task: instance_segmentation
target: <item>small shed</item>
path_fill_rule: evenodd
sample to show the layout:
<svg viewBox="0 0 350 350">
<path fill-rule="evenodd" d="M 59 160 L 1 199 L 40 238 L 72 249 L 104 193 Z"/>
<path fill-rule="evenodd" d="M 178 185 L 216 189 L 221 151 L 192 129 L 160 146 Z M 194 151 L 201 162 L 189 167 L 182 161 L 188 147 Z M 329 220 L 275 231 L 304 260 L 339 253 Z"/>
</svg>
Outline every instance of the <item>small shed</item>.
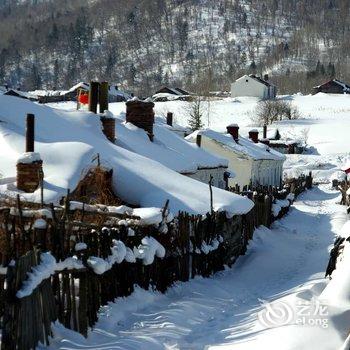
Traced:
<svg viewBox="0 0 350 350">
<path fill-rule="evenodd" d="M 312 93 L 315 94 L 320 92 L 324 93 L 341 94 L 349 94 L 350 92 L 350 85 L 346 84 L 346 83 L 336 79 L 332 79 L 320 85 L 313 87 L 313 89 Z"/>
</svg>

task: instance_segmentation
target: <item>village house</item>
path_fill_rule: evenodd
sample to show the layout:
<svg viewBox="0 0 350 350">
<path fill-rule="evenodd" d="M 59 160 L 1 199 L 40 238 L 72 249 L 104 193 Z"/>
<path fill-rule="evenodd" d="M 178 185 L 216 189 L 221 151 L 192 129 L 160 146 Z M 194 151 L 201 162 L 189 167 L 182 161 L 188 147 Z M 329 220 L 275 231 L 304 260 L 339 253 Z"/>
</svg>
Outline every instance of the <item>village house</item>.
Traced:
<svg viewBox="0 0 350 350">
<path fill-rule="evenodd" d="M 127 102 L 127 114 L 122 113 L 116 120 L 116 144 L 124 148 L 146 157 L 154 160 L 179 173 L 202 182 L 208 184 L 212 175 L 212 185 L 224 189 L 226 188 L 226 184 L 228 161 L 224 158 L 212 154 L 185 139 L 179 135 L 176 126 L 169 126 L 163 118 L 159 117 L 154 118 L 153 103 L 135 100 Z M 130 108 L 135 108 L 138 104 L 144 107 L 142 114 L 142 122 L 135 120 L 128 114 Z M 149 113 L 144 111 L 148 109 Z M 152 138 L 149 137 L 151 132 Z M 150 122 L 146 123 L 147 119 Z"/>
<path fill-rule="evenodd" d="M 257 97 L 261 99 L 272 99 L 276 97 L 277 90 L 276 86 L 271 83 L 268 79 L 268 75 L 264 75 L 264 79 L 251 74 L 252 75 L 245 75 L 235 81 L 231 85 L 231 97 L 242 97 L 244 96 Z"/>
<path fill-rule="evenodd" d="M 183 89 L 175 87 L 176 88 L 172 88 L 165 86 L 154 92 L 156 93 L 152 96 L 152 100 L 156 102 L 160 102 L 176 100 L 182 100 L 186 101 L 191 100 L 191 93 Z"/>
<path fill-rule="evenodd" d="M 281 186 L 283 172 L 282 168 L 285 160 L 285 156 L 259 141 L 259 133 L 256 129 L 249 131 L 249 139 L 239 136 L 239 127 L 235 123 L 227 127 L 227 134 L 220 133 L 209 129 L 202 130 L 194 132 L 185 139 L 199 143 L 198 137 L 200 140 L 201 147 L 213 154 L 228 159 L 228 170 L 234 172 L 235 177 L 229 179 L 229 185 L 233 186 L 237 184 L 240 186 L 274 186 L 278 187 Z"/>
<path fill-rule="evenodd" d="M 34 91 L 33 93 L 38 93 L 39 103 L 61 102 L 66 101 L 77 101 L 78 96 L 82 93 L 88 94 L 90 88 L 88 83 L 83 82 L 79 82 L 68 90 L 46 91 Z M 109 102 L 122 102 L 127 100 L 132 97 L 130 93 L 125 92 L 119 89 L 117 85 L 109 85 Z"/>
<path fill-rule="evenodd" d="M 315 94 L 320 92 L 324 93 L 339 94 L 349 94 L 350 92 L 350 85 L 346 84 L 346 83 L 336 79 L 332 79 L 320 85 L 313 87 L 313 89 L 312 93 Z"/>
<path fill-rule="evenodd" d="M 0 110 L 3 123 L 0 123 L 0 161 L 0 170 L 2 177 L 0 187 L 0 193 L 6 193 L 6 196 L 14 198 L 19 194 L 24 201 L 41 203 L 41 192 L 39 187 L 30 191 L 19 191 L 17 185 L 20 184 L 25 190 L 27 185 L 33 187 L 33 177 L 28 184 L 23 172 L 23 168 L 37 176 L 37 170 L 42 167 L 43 171 L 43 202 L 57 204 L 69 189 L 74 192 L 91 168 L 99 163 L 106 168 L 113 170 L 111 180 L 114 193 L 122 202 L 134 207 L 162 208 L 169 199 L 169 210 L 176 215 L 181 210 L 195 215 L 205 214 L 211 210 L 209 186 L 188 176 L 184 176 L 159 162 L 121 147 L 118 143 L 110 142 L 103 133 L 99 114 L 94 118 L 88 113 L 77 111 L 62 111 L 32 103 L 24 99 L 14 99 L 8 96 L 0 96 Z M 213 209 L 221 211 L 225 211 L 231 216 L 247 213 L 253 206 L 252 202 L 245 198 L 213 186 Z M 35 152 L 26 152 L 26 116 L 28 112 L 35 114 L 36 135 Z M 153 145 L 164 141 L 161 135 L 163 130 L 170 139 L 169 148 L 182 138 L 162 127 L 156 127 Z M 128 143 L 131 149 L 132 142 L 146 136 L 145 132 L 128 123 L 127 127 L 117 127 L 121 134 L 124 128 L 126 136 L 129 128 L 134 130 L 128 135 L 133 139 Z M 200 160 L 198 155 L 194 166 L 192 162 L 185 170 L 196 173 L 195 165 L 203 164 L 205 167 L 210 161 Z M 175 158 L 176 151 L 167 153 L 180 168 L 186 161 L 181 157 Z M 218 165 L 219 161 L 217 157 L 211 157 L 212 161 Z M 193 155 L 202 153 L 193 148 Z M 143 134 L 143 137 L 132 137 L 135 134 Z M 157 152 L 164 146 L 160 146 L 156 148 Z M 17 166 L 17 183 L 16 180 L 16 164 Z M 162 158 L 166 153 L 161 153 Z"/>
</svg>

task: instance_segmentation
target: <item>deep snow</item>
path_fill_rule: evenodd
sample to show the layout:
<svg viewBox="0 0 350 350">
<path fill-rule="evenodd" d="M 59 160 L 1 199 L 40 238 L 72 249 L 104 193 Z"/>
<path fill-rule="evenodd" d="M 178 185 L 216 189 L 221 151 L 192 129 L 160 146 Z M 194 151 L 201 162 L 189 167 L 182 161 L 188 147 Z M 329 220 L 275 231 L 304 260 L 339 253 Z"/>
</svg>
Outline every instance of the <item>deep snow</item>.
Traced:
<svg viewBox="0 0 350 350">
<path fill-rule="evenodd" d="M 170 211 L 175 214 L 179 211 L 185 211 L 195 214 L 206 214 L 210 209 L 210 191 L 208 185 L 179 174 L 156 161 L 131 152 L 108 141 L 102 132 L 99 117 L 92 113 L 84 111 L 64 111 L 36 104 L 19 98 L 8 96 L 0 96 L 0 192 L 14 197 L 18 192 L 15 185 L 16 163 L 24 151 L 25 139 L 25 117 L 28 112 L 36 115 L 35 149 L 40 155 L 43 161 L 44 179 L 44 201 L 57 203 L 61 197 L 65 195 L 68 188 L 72 190 L 76 188 L 79 181 L 92 165 L 92 160 L 98 152 L 103 165 L 114 169 L 113 176 L 114 189 L 117 195 L 128 204 L 144 207 L 153 207 L 162 208 L 168 199 Z M 225 211 L 230 215 L 245 213 L 251 209 L 253 204 L 250 200 L 214 187 L 213 192 L 214 210 Z M 40 188 L 33 193 L 21 193 L 22 197 L 29 201 L 40 202 Z"/>
<path fill-rule="evenodd" d="M 348 335 L 350 321 L 349 304 L 326 306 L 327 315 L 320 315 L 327 327 L 308 325 L 312 321 L 306 320 L 304 326 L 292 324 L 276 326 L 263 324 L 261 317 L 270 306 L 287 305 L 295 318 L 298 314 L 301 303 L 319 303 L 323 306 L 327 301 L 319 301 L 318 297 L 329 282 L 323 276 L 328 260 L 329 249 L 346 219 L 345 208 L 335 203 L 340 199 L 338 193 L 329 189 L 329 186 L 322 185 L 300 196 L 287 216 L 274 224 L 271 230 L 262 227 L 257 230 L 245 256 L 239 258 L 233 268 L 219 273 L 210 279 L 197 278 L 187 283 L 179 283 L 168 291 L 165 295 L 155 292 L 138 289 L 128 298 L 121 298 L 102 309 L 99 321 L 86 340 L 80 335 L 56 325 L 54 329 L 55 338 L 51 345 L 50 349 L 224 349 L 277 349 L 281 350 L 294 349 L 313 349 L 317 343 L 317 349 L 337 349 L 342 345 Z"/>
</svg>

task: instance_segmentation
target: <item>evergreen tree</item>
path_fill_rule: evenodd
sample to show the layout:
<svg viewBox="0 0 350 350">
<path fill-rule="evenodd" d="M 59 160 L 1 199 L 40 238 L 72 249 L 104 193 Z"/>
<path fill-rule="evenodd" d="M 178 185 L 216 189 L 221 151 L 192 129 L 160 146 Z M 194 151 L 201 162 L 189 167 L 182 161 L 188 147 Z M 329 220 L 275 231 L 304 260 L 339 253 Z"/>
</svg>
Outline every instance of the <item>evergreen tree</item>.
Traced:
<svg viewBox="0 0 350 350">
<path fill-rule="evenodd" d="M 203 104 L 204 102 L 200 96 L 198 96 L 194 101 L 190 102 L 190 104 L 188 108 L 189 119 L 188 124 L 192 131 L 198 130 L 204 127 L 204 125 L 202 121 L 203 113 Z"/>
</svg>

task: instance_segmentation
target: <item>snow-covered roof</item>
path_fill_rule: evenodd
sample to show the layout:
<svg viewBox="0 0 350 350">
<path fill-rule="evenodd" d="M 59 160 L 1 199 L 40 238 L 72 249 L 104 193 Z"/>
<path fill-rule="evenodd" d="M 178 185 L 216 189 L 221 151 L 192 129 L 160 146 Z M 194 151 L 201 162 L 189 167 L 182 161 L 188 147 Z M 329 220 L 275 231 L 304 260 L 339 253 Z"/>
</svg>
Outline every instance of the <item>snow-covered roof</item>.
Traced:
<svg viewBox="0 0 350 350">
<path fill-rule="evenodd" d="M 193 142 L 195 141 L 198 134 L 202 135 L 219 143 L 224 147 L 229 149 L 237 153 L 250 157 L 255 160 L 278 160 L 282 161 L 286 159 L 285 155 L 282 154 L 272 149 L 266 145 L 262 143 L 255 143 L 249 139 L 239 136 L 239 140 L 237 144 L 233 138 L 230 134 L 226 134 L 220 133 L 210 129 L 206 129 L 204 130 L 196 131 L 185 138 Z"/>
<path fill-rule="evenodd" d="M 266 86 L 273 86 L 275 85 L 270 82 L 271 81 L 267 81 L 259 77 L 252 74 L 249 75 L 245 75 L 237 79 L 236 82 L 238 82 L 245 79 L 250 78 L 261 84 L 265 85 Z"/>
<path fill-rule="evenodd" d="M 83 82 L 79 82 L 68 90 L 67 93 L 72 92 L 73 92 L 79 88 L 81 88 L 85 90 L 89 90 L 89 84 Z"/>
<path fill-rule="evenodd" d="M 228 167 L 228 160 L 213 155 L 189 141 L 181 137 L 169 129 L 162 118 L 157 118 L 153 130 L 155 141 L 151 142 L 146 132 L 130 123 L 125 123 L 125 115 L 123 112 L 117 120 L 116 132 L 117 136 L 117 144 L 124 148 L 157 161 L 171 169 L 181 173 L 195 173 L 198 169 L 205 168 Z"/>
<path fill-rule="evenodd" d="M 25 117 L 27 113 L 35 114 L 36 135 L 35 152 L 39 152 L 43 161 L 44 179 L 44 201 L 48 203 L 57 203 L 61 197 L 65 195 L 67 188 L 75 189 L 82 176 L 91 165 L 93 157 L 99 152 L 102 162 L 113 168 L 113 185 L 116 193 L 121 199 L 130 204 L 143 207 L 162 207 L 168 198 L 171 212 L 185 211 L 195 214 L 204 214 L 210 210 L 210 194 L 208 185 L 182 175 L 153 160 L 127 150 L 108 141 L 101 131 L 101 124 L 99 116 L 85 111 L 64 111 L 33 103 L 26 100 L 2 95 L 0 99 L 0 113 L 2 122 L 0 124 L 0 172 L 2 176 L 0 184 L 0 193 L 5 193 L 10 196 L 14 196 L 18 193 L 15 180 L 17 160 L 24 150 L 25 142 Z M 224 211 L 231 215 L 246 213 L 252 208 L 253 204 L 250 200 L 218 188 L 213 188 L 214 209 Z M 25 200 L 40 202 L 40 189 L 32 193 L 20 193 Z"/>
<path fill-rule="evenodd" d="M 109 94 L 113 96 L 119 96 L 125 98 L 125 100 L 127 100 L 131 98 L 131 95 L 127 93 L 116 88 L 116 86 L 109 86 Z"/>
<path fill-rule="evenodd" d="M 323 86 L 327 84 L 334 83 L 342 87 L 344 92 L 350 92 L 350 85 L 347 84 L 337 79 L 333 79 L 326 82 L 321 84 L 322 85 L 315 86 L 314 89 L 318 89 Z"/>
<path fill-rule="evenodd" d="M 15 89 L 9 89 L 3 93 L 5 94 L 3 95 L 10 95 L 12 93 L 16 94 L 24 98 L 36 100 L 37 98 L 37 96 L 32 94 L 28 92 L 23 91 Z"/>
</svg>

